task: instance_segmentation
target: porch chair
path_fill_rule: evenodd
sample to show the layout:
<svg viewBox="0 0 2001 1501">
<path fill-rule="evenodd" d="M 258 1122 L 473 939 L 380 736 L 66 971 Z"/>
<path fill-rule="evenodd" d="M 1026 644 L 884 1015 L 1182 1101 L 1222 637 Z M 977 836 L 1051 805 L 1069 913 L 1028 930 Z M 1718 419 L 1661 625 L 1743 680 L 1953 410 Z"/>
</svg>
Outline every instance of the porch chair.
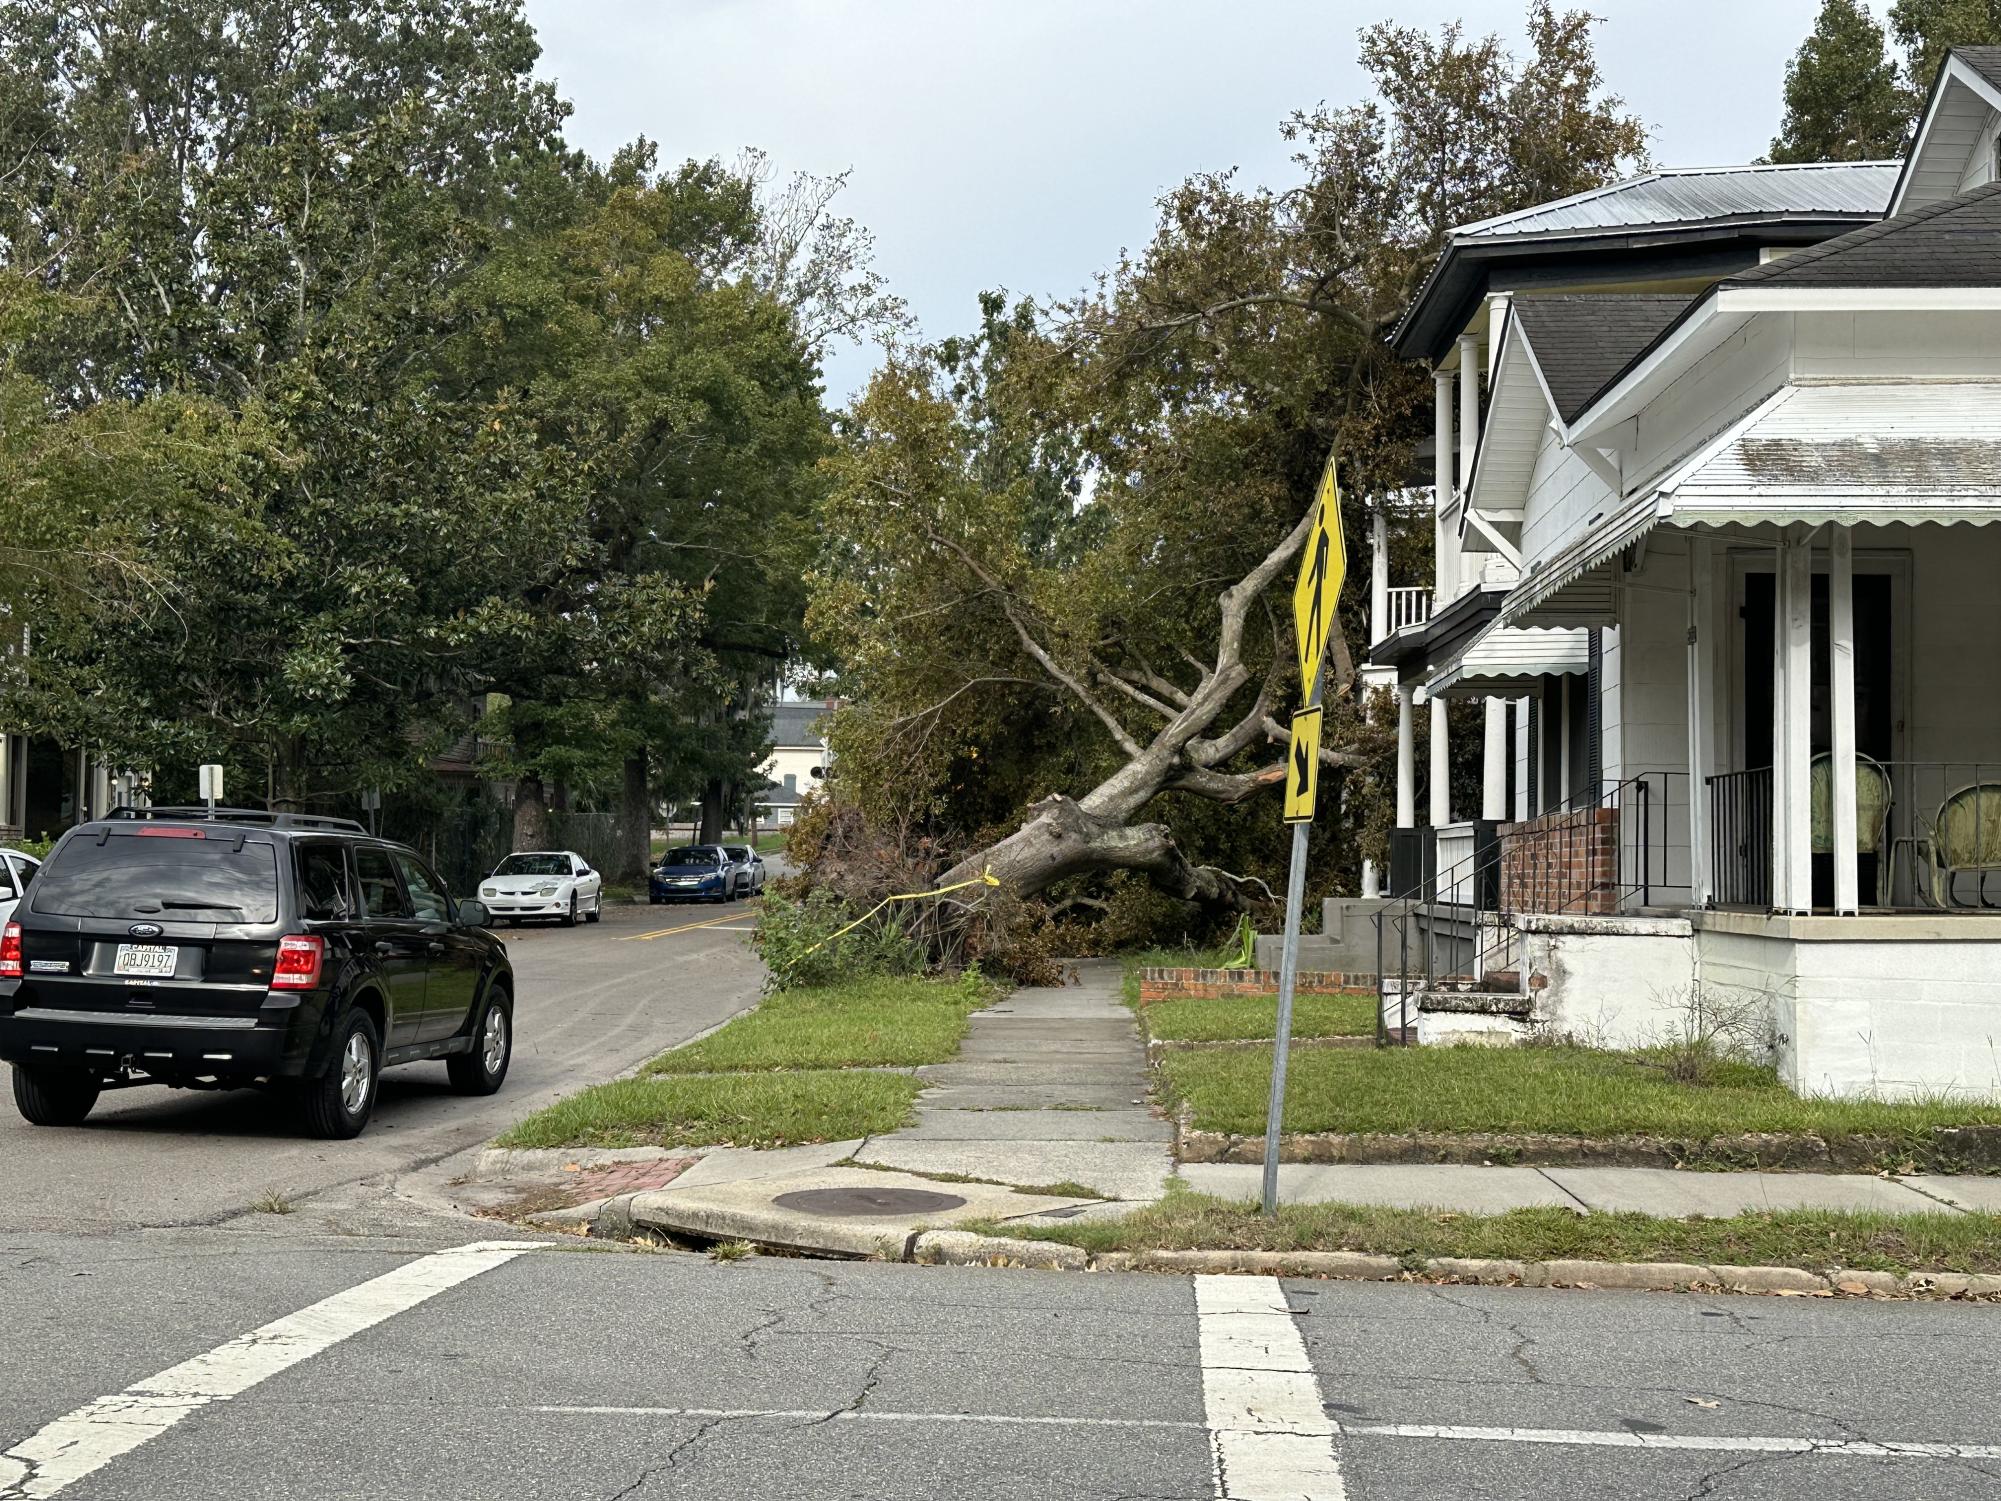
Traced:
<svg viewBox="0 0 2001 1501">
<path fill-rule="evenodd" d="M 1919 814 L 1913 840 L 1914 885 L 1921 899 L 1938 908 L 1962 905 L 1955 890 L 1957 876 L 1978 875 L 1977 904 L 1983 907 L 1997 905 L 1986 900 L 1985 883 L 1990 872 L 2001 871 L 2001 784 L 1981 781 L 1952 792 L 1942 803 L 1934 821 L 1928 822 Z"/>
<path fill-rule="evenodd" d="M 1890 776 L 1881 764 L 1860 753 L 1856 754 L 1855 825 L 1856 853 L 1876 855 L 1876 906 L 1883 906 L 1890 862 L 1887 836 L 1892 800 Z M 1809 771 L 1811 854 L 1831 856 L 1834 852 L 1832 805 L 1832 756 L 1826 752 L 1813 756 Z"/>
</svg>

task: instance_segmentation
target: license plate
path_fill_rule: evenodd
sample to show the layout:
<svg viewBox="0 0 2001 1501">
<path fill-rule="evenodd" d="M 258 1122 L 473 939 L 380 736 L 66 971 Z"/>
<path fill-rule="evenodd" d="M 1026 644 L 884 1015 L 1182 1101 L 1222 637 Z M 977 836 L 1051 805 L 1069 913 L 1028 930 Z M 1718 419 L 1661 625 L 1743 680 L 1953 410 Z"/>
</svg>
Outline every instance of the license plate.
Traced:
<svg viewBox="0 0 2001 1501">
<path fill-rule="evenodd" d="M 178 950 L 170 946 L 134 944 L 119 944 L 114 965 L 114 974 L 153 977 L 172 977 L 176 971 Z"/>
</svg>

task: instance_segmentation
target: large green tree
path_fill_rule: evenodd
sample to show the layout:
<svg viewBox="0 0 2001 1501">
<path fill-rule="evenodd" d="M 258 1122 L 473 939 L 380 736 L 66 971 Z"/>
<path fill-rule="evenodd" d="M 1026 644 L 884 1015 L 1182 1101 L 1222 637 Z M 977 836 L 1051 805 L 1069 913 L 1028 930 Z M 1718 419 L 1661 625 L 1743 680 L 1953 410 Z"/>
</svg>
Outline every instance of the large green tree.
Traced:
<svg viewBox="0 0 2001 1501">
<path fill-rule="evenodd" d="M 812 618 L 845 665 L 856 706 L 837 728 L 836 786 L 890 827 L 921 827 L 953 855 L 943 881 L 988 864 L 1018 893 L 1107 868 L 1137 870 L 1174 895 L 1227 907 L 1247 900 L 1247 881 L 1217 867 L 1213 824 L 1193 809 L 1266 795 L 1278 785 L 1277 745 L 1297 689 L 1281 582 L 1290 582 L 1307 503 L 1329 451 L 1340 458 L 1349 542 L 1359 558 L 1371 499 L 1395 504 L 1410 484 L 1413 444 L 1428 425 L 1429 374 L 1395 358 L 1383 343 L 1451 225 L 1597 185 L 1644 157 L 1644 132 L 1600 81 L 1586 15 L 1530 6 L 1528 51 L 1515 58 L 1496 39 L 1377 26 L 1361 35 L 1372 98 L 1291 117 L 1299 179 L 1286 188 L 1247 187 L 1225 173 L 1195 176 L 1165 197 L 1153 240 L 1115 265 L 1089 294 L 1040 311 L 989 298 L 979 336 L 889 364 L 857 405 L 834 478 Z M 1377 755 L 1382 731 L 1358 705 L 1353 664 L 1366 590 L 1348 590 L 1332 652 L 1325 805 L 1339 805 L 1345 778 Z M 1351 827 L 1335 858 L 1354 861 Z"/>
<path fill-rule="evenodd" d="M 1788 65 L 1784 87 L 1785 115 L 1769 156 L 1773 162 L 1865 161 L 1895 157 L 1903 148 L 1910 124 L 1910 104 L 1882 27 L 1860 0 L 1824 0 L 1813 30 Z"/>
</svg>

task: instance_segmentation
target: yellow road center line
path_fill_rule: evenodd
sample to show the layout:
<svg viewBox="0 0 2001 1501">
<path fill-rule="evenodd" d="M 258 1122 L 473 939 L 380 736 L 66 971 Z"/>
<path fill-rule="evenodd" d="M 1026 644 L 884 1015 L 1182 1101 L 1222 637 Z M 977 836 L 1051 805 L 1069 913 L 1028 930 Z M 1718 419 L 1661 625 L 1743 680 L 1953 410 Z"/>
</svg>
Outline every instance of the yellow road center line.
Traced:
<svg viewBox="0 0 2001 1501">
<path fill-rule="evenodd" d="M 622 937 L 618 941 L 647 941 L 683 932 L 710 927 L 754 917 L 752 913 L 734 912 L 706 920 Z M 738 929 L 734 931 L 750 931 L 747 929 Z"/>
</svg>

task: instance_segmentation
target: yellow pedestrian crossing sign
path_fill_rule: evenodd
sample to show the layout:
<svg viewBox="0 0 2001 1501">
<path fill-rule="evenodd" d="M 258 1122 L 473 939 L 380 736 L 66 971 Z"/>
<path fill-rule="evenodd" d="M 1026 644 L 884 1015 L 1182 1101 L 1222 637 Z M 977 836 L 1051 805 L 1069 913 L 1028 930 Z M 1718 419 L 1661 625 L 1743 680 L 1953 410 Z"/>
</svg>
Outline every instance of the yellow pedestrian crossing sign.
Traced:
<svg viewBox="0 0 2001 1501">
<path fill-rule="evenodd" d="M 1310 700 L 1334 618 L 1337 600 L 1345 575 L 1345 549 L 1341 525 L 1339 493 L 1334 459 L 1330 454 L 1315 497 L 1313 521 L 1306 540 L 1300 574 L 1294 590 L 1294 610 L 1303 698 Z"/>
<path fill-rule="evenodd" d="M 1316 706 L 1295 714 L 1292 720 L 1290 747 L 1287 764 L 1284 818 L 1287 823 L 1308 823 L 1314 818 L 1323 710 Z"/>
</svg>

